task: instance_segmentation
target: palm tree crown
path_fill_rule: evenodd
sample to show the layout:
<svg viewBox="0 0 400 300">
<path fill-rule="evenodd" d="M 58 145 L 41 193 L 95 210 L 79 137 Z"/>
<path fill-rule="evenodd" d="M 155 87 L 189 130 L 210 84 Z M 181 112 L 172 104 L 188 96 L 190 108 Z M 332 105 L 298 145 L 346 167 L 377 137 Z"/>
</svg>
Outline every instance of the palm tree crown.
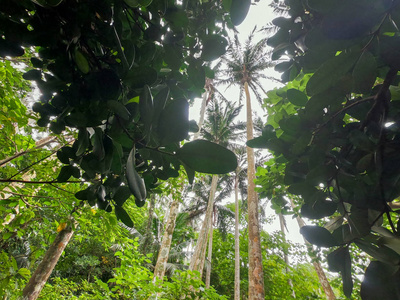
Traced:
<svg viewBox="0 0 400 300">
<path fill-rule="evenodd" d="M 243 46 L 236 35 L 231 43 L 225 56 L 222 57 L 215 69 L 217 70 L 216 76 L 218 85 L 227 85 L 227 87 L 234 85 L 240 85 L 240 99 L 243 98 L 244 85 L 246 82 L 261 104 L 263 98 L 259 91 L 260 89 L 265 95 L 266 93 L 261 83 L 261 79 L 275 79 L 265 74 L 265 70 L 273 66 L 270 57 L 270 53 L 266 49 L 266 39 L 261 40 L 255 44 L 253 44 L 253 40 L 255 31 L 255 27 Z"/>
</svg>

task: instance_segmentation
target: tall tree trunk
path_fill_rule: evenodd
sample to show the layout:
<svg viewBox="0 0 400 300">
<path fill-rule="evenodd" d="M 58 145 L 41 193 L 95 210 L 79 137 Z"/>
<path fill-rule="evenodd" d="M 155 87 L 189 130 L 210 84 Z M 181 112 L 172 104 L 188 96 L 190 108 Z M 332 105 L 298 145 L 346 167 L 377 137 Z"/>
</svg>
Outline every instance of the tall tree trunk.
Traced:
<svg viewBox="0 0 400 300">
<path fill-rule="evenodd" d="M 321 265 L 318 261 L 313 261 L 313 265 L 315 269 L 319 279 L 321 286 L 322 286 L 328 300 L 334 300 L 337 298 L 336 297 L 327 278 L 323 269 Z M 306 225 L 303 219 L 299 216 L 297 216 L 296 219 L 300 228 L 301 228 Z M 308 241 L 304 239 L 304 241 L 306 245 L 309 252 L 309 254 L 312 250 L 312 246 Z M 290 199 L 292 209 L 293 208 L 295 208 L 295 203 L 294 205 L 293 199 Z"/>
<path fill-rule="evenodd" d="M 150 198 L 149 209 L 148 214 L 149 214 L 148 218 L 147 223 L 144 240 L 142 245 L 141 248 L 142 248 L 141 251 L 143 254 L 146 254 L 149 246 L 153 241 L 151 229 L 152 229 L 153 219 L 153 213 L 155 201 L 155 194 L 151 194 Z"/>
<path fill-rule="evenodd" d="M 179 198 L 175 196 L 171 204 L 167 223 L 166 224 L 161 245 L 154 272 L 153 282 L 155 282 L 157 277 L 162 281 L 165 274 L 166 266 L 168 259 L 172 240 L 172 236 L 174 231 L 176 220 L 179 208 Z"/>
<path fill-rule="evenodd" d="M 67 227 L 60 231 L 51 245 L 45 254 L 42 261 L 36 269 L 29 281 L 23 290 L 23 300 L 33 300 L 37 299 L 42 289 L 47 281 L 65 248 L 68 244 L 74 232 L 70 223 Z"/>
<path fill-rule="evenodd" d="M 213 215 L 212 213 L 210 220 L 210 222 L 209 229 L 210 227 L 209 236 L 208 251 L 207 262 L 206 277 L 205 282 L 206 288 L 210 288 L 210 281 L 211 273 L 212 261 L 213 233 Z"/>
<path fill-rule="evenodd" d="M 286 228 L 286 223 L 284 217 L 282 213 L 279 213 L 278 216 L 279 218 L 281 231 L 283 235 L 283 239 L 285 243 L 286 241 L 286 236 L 285 232 Z M 289 259 L 287 254 L 284 250 L 284 254 L 285 268 L 286 274 L 289 274 Z M 292 297 L 295 298 L 296 298 L 292 280 L 289 277 L 288 282 L 288 283 L 292 291 Z"/>
<path fill-rule="evenodd" d="M 248 178 L 248 221 L 249 243 L 249 299 L 253 300 L 260 299 L 264 300 L 265 295 L 264 288 L 264 281 L 262 259 L 260 237 L 260 233 L 258 200 L 258 196 L 255 190 L 255 166 L 254 151 L 251 147 L 246 147 L 247 151 L 248 170 L 247 174 Z M 252 111 L 248 83 L 244 82 L 244 87 L 246 98 L 247 124 L 247 140 L 253 139 L 253 130 Z"/>
<path fill-rule="evenodd" d="M 238 195 L 239 189 L 239 168 L 237 168 L 235 176 L 235 275 L 234 296 L 234 300 L 240 300 L 240 258 L 239 237 L 239 199 Z"/>
<path fill-rule="evenodd" d="M 189 270 L 194 271 L 198 271 L 200 274 L 200 278 L 201 278 L 203 271 L 205 261 L 205 257 L 209 227 L 209 221 L 212 215 L 213 209 L 213 205 L 215 193 L 217 189 L 218 175 L 213 175 L 212 180 L 209 197 L 207 209 L 206 213 L 198 239 L 196 245 L 195 250 L 190 263 Z"/>
<path fill-rule="evenodd" d="M 198 124 L 199 130 L 195 133 L 193 138 L 194 140 L 198 139 L 200 133 L 203 126 L 205 114 L 206 107 L 208 103 L 211 99 L 213 94 L 213 86 L 212 88 L 213 80 L 211 79 L 206 77 L 205 82 L 205 91 L 202 96 L 202 102 L 200 110 L 200 115 Z"/>
</svg>

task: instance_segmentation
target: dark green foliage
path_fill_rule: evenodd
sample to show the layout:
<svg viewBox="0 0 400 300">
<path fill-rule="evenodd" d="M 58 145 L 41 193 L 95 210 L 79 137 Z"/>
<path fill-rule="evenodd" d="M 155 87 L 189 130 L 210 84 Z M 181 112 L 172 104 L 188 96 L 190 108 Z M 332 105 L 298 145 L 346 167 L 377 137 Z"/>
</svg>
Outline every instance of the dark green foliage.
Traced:
<svg viewBox="0 0 400 300">
<path fill-rule="evenodd" d="M 318 246 L 328 247 L 342 245 L 328 256 L 332 270 L 341 272 L 345 295 L 351 296 L 351 266 L 354 262 L 347 253 L 349 245 L 354 243 L 373 258 L 392 266 L 398 266 L 400 250 L 397 244 L 398 230 L 395 226 L 399 219 L 398 214 L 389 207 L 400 197 L 399 182 L 400 170 L 397 166 L 400 160 L 400 133 L 398 129 L 400 110 L 398 101 L 400 61 L 399 57 L 400 35 L 398 27 L 400 23 L 400 7 L 397 2 L 384 0 L 336 1 L 293 0 L 284 2 L 288 5 L 288 18 L 279 17 L 272 22 L 279 30 L 267 42 L 274 48 L 273 59 L 284 59 L 275 68 L 282 73 L 282 80 L 289 83 L 284 88 L 269 92 L 265 104 L 268 110 L 268 129 L 272 134 L 264 134 L 248 142 L 249 146 L 270 149 L 278 160 L 285 165 L 284 178 L 277 185 L 286 185 L 289 192 L 301 196 L 301 215 L 318 220 L 321 226 L 325 217 L 341 219 L 331 228 L 307 227 L 302 230 L 307 239 Z M 379 281 L 374 288 L 387 291 L 387 298 L 398 298 L 397 291 Z M 362 298 L 371 299 L 366 293 L 362 293 Z M 379 267 L 383 273 L 389 269 Z M 271 190 L 265 180 L 261 180 L 267 187 Z M 275 209 L 284 209 L 284 205 Z"/>
<path fill-rule="evenodd" d="M 24 79 L 35 81 L 42 95 L 39 102 L 34 104 L 33 109 L 39 116 L 37 123 L 42 127 L 48 127 L 54 134 L 61 135 L 70 128 L 78 130 L 78 137 L 70 154 L 61 149 L 56 156 L 65 164 L 56 181 L 65 182 L 72 176 L 79 178 L 82 169 L 82 177 L 93 186 L 78 196 L 93 203 L 94 199 L 106 210 L 112 210 L 109 200 L 115 197 L 117 217 L 127 224 L 131 224 L 121 207 L 129 195 L 117 192 L 119 187 L 128 186 L 138 206 L 144 205 L 147 191 L 154 190 L 161 180 L 176 177 L 182 164 L 187 169 L 189 178 L 193 180 L 194 172 L 225 173 L 235 170 L 236 159 L 233 153 L 221 147 L 216 148 L 212 143 L 199 145 L 200 151 L 190 146 L 181 147 L 189 132 L 188 101 L 202 93 L 205 81 L 205 61 L 213 60 L 225 53 L 227 45 L 225 26 L 230 14 L 232 20 L 238 20 L 246 15 L 239 12 L 236 4 L 229 7 L 213 1 L 201 3 L 188 1 L 184 6 L 173 1 L 121 1 L 95 0 L 74 2 L 55 0 L 23 1 L 6 0 L 2 5 L 0 17 L 0 56 L 22 56 L 25 52 L 23 47 L 35 47 L 39 56 L 30 58 L 33 68 L 24 74 Z M 224 160 L 219 161 L 221 156 L 210 155 L 221 149 Z M 101 197 L 93 197 L 101 186 Z"/>
</svg>

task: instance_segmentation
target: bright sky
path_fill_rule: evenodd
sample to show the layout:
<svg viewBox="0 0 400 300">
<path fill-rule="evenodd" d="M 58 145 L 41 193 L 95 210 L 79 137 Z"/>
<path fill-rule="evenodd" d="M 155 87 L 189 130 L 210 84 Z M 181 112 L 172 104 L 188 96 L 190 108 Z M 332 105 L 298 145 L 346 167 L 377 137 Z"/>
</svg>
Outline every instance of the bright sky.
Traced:
<svg viewBox="0 0 400 300">
<path fill-rule="evenodd" d="M 273 20 L 276 16 L 268 5 L 271 1 L 265 0 L 259 2 L 255 5 L 252 5 L 246 18 L 242 24 L 237 27 L 239 34 L 239 38 L 241 42 L 245 41 L 255 26 L 260 29 L 265 25 Z M 302 237 L 299 232 L 299 228 L 297 222 L 291 216 L 287 216 L 286 219 L 288 231 L 287 238 L 293 242 L 303 244 L 304 242 Z M 220 90 L 228 100 L 238 101 L 239 95 L 239 88 L 233 87 L 225 91 L 223 87 Z M 190 109 L 190 113 L 189 119 L 194 119 L 198 122 L 201 102 L 201 99 L 196 99 L 194 106 Z M 252 99 L 253 99 L 252 104 L 253 111 L 265 121 L 266 121 L 266 117 L 265 113 L 253 94 Z M 280 230 L 279 219 L 276 217 L 273 223 L 263 227 L 269 233 Z M 269 80 L 265 80 L 262 85 L 266 91 L 271 90 L 278 86 L 277 82 Z M 267 213 L 267 217 L 276 216 L 273 210 L 270 207 L 269 203 L 263 206 Z M 276 78 L 280 78 L 280 74 L 271 69 L 266 71 L 268 75 Z M 245 108 L 243 108 L 238 118 L 245 121 Z M 254 39 L 255 42 L 262 38 L 266 38 L 263 33 L 259 33 Z M 228 202 L 234 202 L 233 199 Z M 266 202 L 264 198 L 262 202 Z"/>
</svg>

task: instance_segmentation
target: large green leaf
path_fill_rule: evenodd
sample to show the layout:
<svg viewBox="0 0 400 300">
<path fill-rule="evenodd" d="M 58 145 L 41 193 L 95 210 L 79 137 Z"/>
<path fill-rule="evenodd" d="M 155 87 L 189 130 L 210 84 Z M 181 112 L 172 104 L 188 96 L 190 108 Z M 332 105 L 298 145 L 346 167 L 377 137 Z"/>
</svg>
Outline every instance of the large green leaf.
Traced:
<svg viewBox="0 0 400 300">
<path fill-rule="evenodd" d="M 328 89 L 338 82 L 341 78 L 353 68 L 360 56 L 360 52 L 344 52 L 332 58 L 322 65 L 309 80 L 306 88 L 307 90 L 307 94 L 311 96 L 322 92 Z"/>
<path fill-rule="evenodd" d="M 126 168 L 126 176 L 129 188 L 134 196 L 140 201 L 144 201 L 146 198 L 146 188 L 143 180 L 140 176 L 136 170 L 135 165 L 135 149 L 133 148 L 130 153 L 127 161 Z"/>
<path fill-rule="evenodd" d="M 332 247 L 338 244 L 337 242 L 330 232 L 326 229 L 322 227 L 316 226 L 310 226 L 306 225 L 308 226 L 303 226 L 300 230 L 300 232 L 308 242 L 317 246 L 322 247 Z"/>
<path fill-rule="evenodd" d="M 390 299 L 400 299 L 400 287 L 399 283 L 400 279 L 400 272 L 398 266 L 386 264 L 378 261 L 372 261 L 369 265 L 365 273 L 364 279 L 361 285 L 361 291 L 360 293 L 363 300 Z"/>
<path fill-rule="evenodd" d="M 390 265 L 395 265 L 399 264 L 400 260 L 400 255 L 391 249 L 385 246 L 381 246 L 379 247 L 367 241 L 361 239 L 357 239 L 356 241 L 355 239 L 355 244 L 361 249 L 374 258 L 384 263 L 386 263 Z"/>
<path fill-rule="evenodd" d="M 237 166 L 237 158 L 233 152 L 217 144 L 203 140 L 197 140 L 184 144 L 176 153 L 176 157 L 184 164 L 195 171 L 204 173 L 217 174 L 224 174 L 235 170 Z"/>
<path fill-rule="evenodd" d="M 354 79 L 354 92 L 359 93 L 370 93 L 371 88 L 374 84 L 376 80 L 378 67 L 374 56 L 368 51 L 364 51 L 354 67 L 352 75 Z"/>
<path fill-rule="evenodd" d="M 218 58 L 226 52 L 226 48 L 228 44 L 227 40 L 223 37 L 218 35 L 212 35 L 208 37 L 204 40 L 204 42 L 201 56 L 205 61 L 210 61 L 214 60 Z"/>
<path fill-rule="evenodd" d="M 134 224 L 127 212 L 121 207 L 120 206 L 116 206 L 114 207 L 115 211 L 115 214 L 118 220 L 119 220 L 125 224 L 127 226 L 131 228 L 133 228 Z"/>
<path fill-rule="evenodd" d="M 157 129 L 157 133 L 159 137 L 161 145 L 166 145 L 174 142 L 178 142 L 184 139 L 188 136 L 189 126 L 188 115 L 189 117 L 189 105 L 186 99 L 181 98 L 172 101 L 169 103 L 167 105 L 161 113 L 158 123 Z"/>
<path fill-rule="evenodd" d="M 288 90 L 287 91 L 287 97 L 289 101 L 293 104 L 297 106 L 305 106 L 308 100 L 307 96 L 302 92 L 296 89 L 290 89 Z"/>
<path fill-rule="evenodd" d="M 114 194 L 113 198 L 117 205 L 122 207 L 125 202 L 131 195 L 132 194 L 130 190 L 127 186 L 120 186 L 116 191 Z"/>
<path fill-rule="evenodd" d="M 352 292 L 353 286 L 353 282 L 351 276 L 351 260 L 349 252 L 348 247 L 342 247 L 335 250 L 329 254 L 327 258 L 329 267 L 330 270 L 334 272 L 340 272 L 342 276 L 343 286 L 343 290 L 346 296 L 350 298 Z"/>
<path fill-rule="evenodd" d="M 230 8 L 230 14 L 232 22 L 235 26 L 239 25 L 243 22 L 246 17 L 249 10 L 251 4 L 251 0 L 232 0 L 232 2 Z"/>
</svg>

